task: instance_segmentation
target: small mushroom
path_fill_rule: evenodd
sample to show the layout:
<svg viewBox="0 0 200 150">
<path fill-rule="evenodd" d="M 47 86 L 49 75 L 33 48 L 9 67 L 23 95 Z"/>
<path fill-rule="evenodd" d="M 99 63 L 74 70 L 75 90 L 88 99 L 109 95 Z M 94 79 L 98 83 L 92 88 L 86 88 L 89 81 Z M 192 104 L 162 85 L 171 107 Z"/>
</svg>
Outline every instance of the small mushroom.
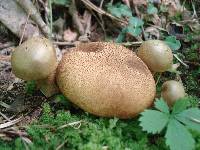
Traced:
<svg viewBox="0 0 200 150">
<path fill-rule="evenodd" d="M 162 72 L 166 71 L 171 68 L 171 67 L 173 64 L 173 55 L 171 50 L 168 45 L 166 45 L 163 41 L 157 40 L 147 40 L 149 41 L 144 41 L 138 49 L 137 55 L 143 60 L 152 72 Z"/>
<path fill-rule="evenodd" d="M 15 75 L 20 78 L 26 80 L 37 80 L 47 78 L 49 75 L 51 73 L 56 69 L 57 65 L 56 54 L 52 44 L 48 39 L 43 38 L 33 37 L 25 42 L 19 46 L 15 48 L 14 52 L 12 53 L 11 60 L 12 70 Z"/>
<path fill-rule="evenodd" d="M 164 82 L 162 86 L 161 96 L 163 97 L 163 98 L 167 103 L 170 107 L 173 106 L 174 103 L 181 98 L 182 98 L 186 95 L 183 85 L 179 82 L 174 80 L 171 80 Z"/>
<path fill-rule="evenodd" d="M 130 118 L 135 116 L 151 105 L 154 99 L 155 94 L 156 90 L 155 86 L 155 82 L 151 73 L 149 69 L 141 59 L 137 57 L 135 53 L 124 47 L 113 43 L 93 42 L 95 43 L 91 43 L 81 44 L 67 52 L 63 57 L 57 68 L 57 73 L 56 77 L 59 88 L 63 94 L 67 97 L 75 104 L 84 110 L 93 114 L 100 116 L 109 117 Z"/>
<path fill-rule="evenodd" d="M 11 57 L 11 64 L 13 73 L 18 77 L 24 80 L 36 80 L 41 90 L 47 97 L 58 91 L 55 84 L 54 80 L 55 76 L 55 71 L 57 67 L 58 61 L 57 63 L 56 53 L 54 49 L 53 45 L 48 39 L 37 37 L 33 37 L 26 41 L 22 44 L 20 46 L 16 47 Z"/>
</svg>

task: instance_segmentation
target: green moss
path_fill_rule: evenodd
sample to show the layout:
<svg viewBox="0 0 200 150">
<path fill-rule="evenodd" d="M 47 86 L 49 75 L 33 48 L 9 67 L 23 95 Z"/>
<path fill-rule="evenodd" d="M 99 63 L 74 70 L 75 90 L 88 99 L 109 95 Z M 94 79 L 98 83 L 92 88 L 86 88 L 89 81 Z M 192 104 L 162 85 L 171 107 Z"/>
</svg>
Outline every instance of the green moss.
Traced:
<svg viewBox="0 0 200 150">
<path fill-rule="evenodd" d="M 27 131 L 31 138 L 33 144 L 27 146 L 32 150 L 40 149 L 45 150 L 52 150 L 56 149 L 59 145 L 63 144 L 63 147 L 60 149 L 65 149 L 76 150 L 74 149 L 83 150 L 102 150 L 103 147 L 108 147 L 109 149 L 120 150 L 124 149 L 129 150 L 129 149 L 140 150 L 157 150 L 161 149 L 163 150 L 167 149 L 164 143 L 164 138 L 158 136 L 154 141 L 154 136 L 149 136 L 144 132 L 140 129 L 137 119 L 133 120 L 120 120 L 116 118 L 112 119 L 104 118 L 100 118 L 90 115 L 86 113 L 76 114 L 71 114 L 70 112 L 61 110 L 53 114 L 48 104 L 45 104 L 43 108 L 43 114 L 40 119 L 36 122 L 27 127 Z M 18 138 L 12 145 L 9 143 L 2 145 L 8 148 L 23 149 L 24 145 L 22 141 Z M 64 125 L 71 123 L 76 125 L 69 125 L 63 128 L 58 128 Z M 79 124 L 81 120 L 81 125 Z"/>
</svg>

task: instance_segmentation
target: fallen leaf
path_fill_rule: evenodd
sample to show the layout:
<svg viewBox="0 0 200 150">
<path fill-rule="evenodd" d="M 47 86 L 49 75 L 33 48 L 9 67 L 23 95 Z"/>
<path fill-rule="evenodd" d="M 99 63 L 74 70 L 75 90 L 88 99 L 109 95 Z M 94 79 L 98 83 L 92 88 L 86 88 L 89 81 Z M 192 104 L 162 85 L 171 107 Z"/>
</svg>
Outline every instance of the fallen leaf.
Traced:
<svg viewBox="0 0 200 150">
<path fill-rule="evenodd" d="M 145 0 L 133 0 L 133 4 L 136 5 L 147 5 L 147 1 Z"/>
<path fill-rule="evenodd" d="M 76 40 L 77 38 L 77 32 L 74 32 L 69 28 L 65 30 L 63 34 L 63 38 L 65 41 L 72 42 Z"/>
<path fill-rule="evenodd" d="M 167 6 L 168 10 L 169 16 L 171 16 L 171 17 L 176 15 L 176 14 L 181 12 L 183 9 L 183 7 L 181 5 L 179 0 L 162 0 L 162 4 L 166 6 Z"/>
<path fill-rule="evenodd" d="M 147 39 L 159 39 L 160 38 L 160 34 L 158 29 L 154 27 L 147 27 L 144 32 L 145 32 L 145 35 Z"/>
</svg>

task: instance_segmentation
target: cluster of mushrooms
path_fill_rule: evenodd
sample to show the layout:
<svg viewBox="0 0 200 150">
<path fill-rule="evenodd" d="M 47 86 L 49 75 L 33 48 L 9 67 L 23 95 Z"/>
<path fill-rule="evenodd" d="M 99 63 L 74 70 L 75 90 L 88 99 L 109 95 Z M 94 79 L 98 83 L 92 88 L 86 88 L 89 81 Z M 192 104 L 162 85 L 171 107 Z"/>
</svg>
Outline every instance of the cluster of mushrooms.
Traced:
<svg viewBox="0 0 200 150">
<path fill-rule="evenodd" d="M 50 40 L 38 37 L 34 37 L 26 41 L 15 49 L 11 56 L 12 72 L 18 77 L 24 80 L 35 80 L 40 89 L 47 97 L 60 91 L 62 93 L 73 103 L 82 109 L 97 116 L 126 118 L 132 118 L 137 115 L 145 109 L 151 106 L 154 100 L 156 92 L 156 85 L 152 73 L 159 72 L 163 72 L 169 69 L 173 63 L 173 55 L 171 50 L 164 42 L 157 40 L 144 41 L 138 49 L 137 55 L 132 51 L 116 43 L 104 42 L 100 42 L 82 43 L 71 49 L 64 54 L 60 62 L 57 61 L 56 52 Z M 174 101 L 185 95 L 185 92 L 183 86 L 179 82 L 171 80 L 173 81 L 168 81 L 163 84 L 161 96 L 166 100 L 169 105 L 173 105 Z"/>
</svg>

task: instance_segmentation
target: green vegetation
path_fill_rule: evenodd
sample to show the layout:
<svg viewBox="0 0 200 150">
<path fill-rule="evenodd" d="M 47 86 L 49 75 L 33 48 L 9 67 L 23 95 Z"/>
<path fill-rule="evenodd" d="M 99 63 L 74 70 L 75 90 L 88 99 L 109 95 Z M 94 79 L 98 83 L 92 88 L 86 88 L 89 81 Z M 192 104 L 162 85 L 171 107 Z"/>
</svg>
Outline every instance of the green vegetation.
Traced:
<svg viewBox="0 0 200 150">
<path fill-rule="evenodd" d="M 145 130 L 150 131 L 151 127 L 154 135 L 146 134 L 139 125 L 138 118 L 134 119 L 126 120 L 120 120 L 116 118 L 111 119 L 105 118 L 101 118 L 90 115 L 81 111 L 73 111 L 59 110 L 55 112 L 51 111 L 51 107 L 48 103 L 44 103 L 43 108 L 43 113 L 39 120 L 35 121 L 30 125 L 25 127 L 33 143 L 34 144 L 25 144 L 19 137 L 14 141 L 10 142 L 0 141 L 1 149 L 12 149 L 19 150 L 24 149 L 25 145 L 32 150 L 40 149 L 47 150 L 54 150 L 60 146 L 61 149 L 80 150 L 102 150 L 102 148 L 106 148 L 120 150 L 124 149 L 129 150 L 166 150 L 170 149 L 165 145 L 165 140 L 163 132 L 159 134 L 154 134 L 161 131 L 165 127 L 159 128 L 161 121 L 157 119 L 155 123 L 150 125 L 149 123 L 152 123 L 155 116 L 148 116 L 151 114 L 146 111 L 142 114 L 149 120 L 144 122 L 144 117 L 140 119 Z M 194 131 L 191 132 L 196 143 L 196 149 L 200 148 L 200 134 Z M 167 108 L 166 104 L 161 101 L 156 102 L 156 107 L 162 111 L 165 106 Z M 180 102 L 176 108 L 172 111 L 178 110 L 183 111 L 188 104 L 185 102 L 183 106 Z M 189 104 L 193 103 L 194 104 L 196 100 L 191 97 L 186 99 L 191 101 Z M 183 138 L 179 137 L 183 145 L 184 141 L 188 138 Z M 168 134 L 168 139 L 172 139 Z M 177 126 L 172 125 L 173 129 Z M 164 124 L 161 125 L 166 125 L 166 119 Z M 169 134 L 173 137 L 173 133 Z M 175 145 L 179 143 L 171 143 Z M 181 128 L 179 133 L 182 132 Z M 159 118 L 162 120 L 164 118 Z M 189 143 L 185 142 L 188 144 L 193 144 Z M 198 128 L 198 126 L 194 126 Z"/>
<path fill-rule="evenodd" d="M 56 149 L 60 145 L 64 144 L 61 149 L 65 149 L 67 148 L 71 150 L 79 149 L 82 150 L 102 150 L 103 147 L 109 147 L 109 149 L 122 150 L 122 149 L 131 150 L 131 149 L 138 150 L 161 150 L 159 149 L 168 150 L 164 143 L 164 138 L 159 135 L 151 136 L 142 131 L 137 119 L 133 120 L 120 120 L 116 118 L 112 119 L 104 118 L 100 118 L 90 115 L 86 113 L 82 112 L 78 114 L 72 114 L 68 111 L 60 110 L 55 113 L 52 112 L 49 104 L 45 103 L 43 106 L 43 113 L 39 120 L 26 127 L 27 131 L 32 139 L 33 144 L 28 145 L 29 148 L 35 150 L 37 149 L 50 150 Z M 13 143 L 5 142 L 0 142 L 2 148 L 8 148 L 17 150 L 24 149 L 24 143 L 18 138 Z"/>
</svg>

